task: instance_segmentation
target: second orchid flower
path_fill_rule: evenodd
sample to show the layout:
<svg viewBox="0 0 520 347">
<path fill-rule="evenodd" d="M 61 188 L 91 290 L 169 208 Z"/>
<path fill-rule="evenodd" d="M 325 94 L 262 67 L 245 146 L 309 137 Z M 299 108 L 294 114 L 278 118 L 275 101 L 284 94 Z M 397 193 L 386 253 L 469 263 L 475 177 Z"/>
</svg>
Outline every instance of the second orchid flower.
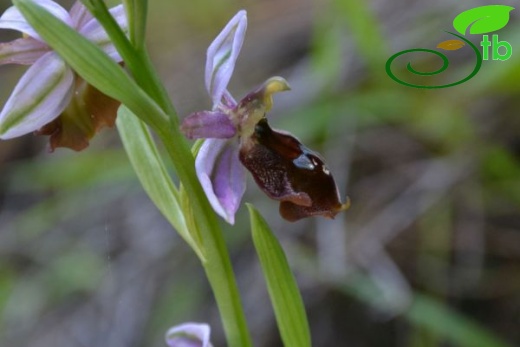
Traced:
<svg viewBox="0 0 520 347">
<path fill-rule="evenodd" d="M 44 135 L 50 135 L 50 146 L 52 150 L 57 147 L 68 147 L 79 151 L 89 145 L 89 140 L 103 125 L 113 126 L 119 102 L 108 97 L 84 82 L 40 36 L 31 26 L 15 6 L 7 9 L 0 18 L 0 28 L 21 31 L 25 36 L 10 42 L 0 43 L 0 65 L 7 64 L 31 65 L 20 80 L 0 113 L 0 139 L 9 139 L 33 132 Z M 69 12 L 52 0 L 39 0 L 38 4 L 94 43 L 115 61 L 121 63 L 122 59 L 99 22 L 92 16 L 80 1 L 76 1 Z M 127 31 L 127 21 L 123 5 L 119 5 L 109 10 L 121 29 Z"/>
</svg>

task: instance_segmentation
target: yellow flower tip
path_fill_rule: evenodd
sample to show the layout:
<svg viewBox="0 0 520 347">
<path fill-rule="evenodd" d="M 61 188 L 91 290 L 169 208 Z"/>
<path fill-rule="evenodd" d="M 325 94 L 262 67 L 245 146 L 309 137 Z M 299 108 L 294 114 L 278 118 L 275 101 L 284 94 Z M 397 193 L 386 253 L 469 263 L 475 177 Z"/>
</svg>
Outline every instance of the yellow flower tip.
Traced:
<svg viewBox="0 0 520 347">
<path fill-rule="evenodd" d="M 261 89 L 263 93 L 263 100 L 266 107 L 266 111 L 269 111 L 272 107 L 273 103 L 272 99 L 272 95 L 279 92 L 286 91 L 291 89 L 289 84 L 284 78 L 277 76 L 268 79 L 263 85 Z"/>
<path fill-rule="evenodd" d="M 279 92 L 290 90 L 291 88 L 289 84 L 284 78 L 277 76 L 268 79 L 264 84 L 264 91 L 266 95 L 270 95 Z"/>
<path fill-rule="evenodd" d="M 341 204 L 340 208 L 339 208 L 338 212 L 345 211 L 349 209 L 351 205 L 351 200 L 347 195 L 345 203 Z"/>
</svg>

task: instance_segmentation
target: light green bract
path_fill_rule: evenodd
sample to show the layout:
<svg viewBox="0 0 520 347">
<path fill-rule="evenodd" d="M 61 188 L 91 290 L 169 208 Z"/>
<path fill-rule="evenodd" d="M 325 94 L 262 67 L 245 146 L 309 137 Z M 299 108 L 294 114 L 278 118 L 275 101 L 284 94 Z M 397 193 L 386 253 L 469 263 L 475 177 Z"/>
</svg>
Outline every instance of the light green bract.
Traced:
<svg viewBox="0 0 520 347">
<path fill-rule="evenodd" d="M 123 105 L 118 112 L 117 125 L 121 138 L 133 167 L 141 182 L 146 192 L 160 211 L 197 254 L 202 261 L 206 261 L 203 255 L 203 250 L 200 246 L 200 242 L 196 242 L 190 233 L 186 224 L 185 216 L 179 202 L 180 198 L 180 193 L 169 177 L 168 172 L 148 129 L 145 124 L 134 115 Z"/>
<path fill-rule="evenodd" d="M 258 255 L 267 284 L 268 290 L 282 339 L 285 346 L 311 347 L 311 340 L 307 318 L 303 302 L 294 277 L 289 266 L 284 252 L 281 246 L 264 219 L 259 213 L 251 204 L 247 204 L 250 215 L 252 232 L 254 244 Z"/>
</svg>

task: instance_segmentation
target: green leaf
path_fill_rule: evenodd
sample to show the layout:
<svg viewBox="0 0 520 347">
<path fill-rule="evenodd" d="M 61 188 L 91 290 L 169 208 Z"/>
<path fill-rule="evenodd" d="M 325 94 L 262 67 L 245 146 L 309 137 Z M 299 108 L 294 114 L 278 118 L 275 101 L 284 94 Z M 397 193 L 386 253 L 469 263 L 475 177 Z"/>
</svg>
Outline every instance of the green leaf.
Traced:
<svg viewBox="0 0 520 347">
<path fill-rule="evenodd" d="M 183 212 L 187 212 L 181 208 L 180 198 L 180 194 L 170 177 L 166 168 L 160 156 L 157 148 L 145 124 L 134 115 L 124 106 L 120 106 L 116 123 L 124 146 L 134 169 L 143 187 L 152 201 L 171 224 L 198 255 L 202 262 L 205 260 L 204 253 L 200 245 L 192 236 L 189 231 Z"/>
<path fill-rule="evenodd" d="M 152 65 L 150 58 L 144 44 L 144 39 L 146 26 L 147 0 L 130 0 L 125 3 L 125 8 L 129 23 L 129 32 L 132 42 L 129 41 L 126 35 L 112 16 L 104 2 L 99 0 L 82 0 L 84 4 L 101 25 L 107 33 L 115 47 L 125 62 L 125 66 L 139 86 L 170 116 L 172 124 L 177 124 L 178 121 L 175 110 L 172 105 L 167 92 L 162 84 L 160 79 Z"/>
<path fill-rule="evenodd" d="M 502 5 L 487 5 L 474 8 L 463 12 L 456 16 L 453 21 L 453 25 L 456 30 L 463 35 L 465 35 L 467 29 L 470 28 L 470 34 L 484 34 L 496 31 L 506 26 L 509 20 L 509 12 L 513 10 L 514 7 Z"/>
<path fill-rule="evenodd" d="M 264 219 L 259 213 L 251 204 L 247 204 L 250 215 L 253 240 L 262 268 L 282 339 L 286 347 L 304 347 L 311 346 L 311 340 L 308 323 L 303 302 L 294 277 L 289 266 L 283 250 Z"/>
<path fill-rule="evenodd" d="M 50 47 L 58 53 L 82 78 L 105 94 L 120 101 L 146 122 L 156 128 L 164 128 L 169 126 L 168 118 L 161 109 L 130 77 L 118 64 L 109 57 L 98 47 L 33 1 L 29 0 L 14 0 L 13 2 L 30 24 Z"/>
<path fill-rule="evenodd" d="M 181 208 L 184 212 L 184 216 L 186 221 L 186 226 L 191 232 L 190 234 L 197 244 L 202 245 L 200 246 L 203 250 L 203 241 L 200 230 L 199 226 L 197 223 L 196 215 L 193 213 L 193 209 L 188 195 L 184 186 L 180 183 L 179 196 L 179 201 Z M 201 258 L 204 262 L 206 259 Z"/>
<path fill-rule="evenodd" d="M 129 27 L 130 40 L 136 49 L 140 49 L 144 46 L 144 42 L 146 27 L 146 21 L 148 5 L 148 0 L 123 0 L 124 5 L 128 21 Z"/>
</svg>

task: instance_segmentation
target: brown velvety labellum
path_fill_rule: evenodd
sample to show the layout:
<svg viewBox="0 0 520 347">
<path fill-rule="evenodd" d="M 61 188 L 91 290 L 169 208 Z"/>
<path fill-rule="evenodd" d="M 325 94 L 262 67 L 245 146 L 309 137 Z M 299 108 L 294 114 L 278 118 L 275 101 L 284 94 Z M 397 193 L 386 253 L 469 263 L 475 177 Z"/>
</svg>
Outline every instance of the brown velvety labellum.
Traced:
<svg viewBox="0 0 520 347">
<path fill-rule="evenodd" d="M 250 171 L 259 187 L 270 197 L 280 201 L 280 213 L 285 220 L 294 221 L 310 216 L 321 215 L 332 219 L 340 211 L 347 208 L 340 201 L 338 190 L 335 182 L 326 165 L 320 155 L 301 144 L 295 137 L 288 133 L 271 129 L 265 117 L 256 125 L 254 134 L 249 139 L 242 139 L 240 151 L 240 159 L 244 166 Z"/>
</svg>

